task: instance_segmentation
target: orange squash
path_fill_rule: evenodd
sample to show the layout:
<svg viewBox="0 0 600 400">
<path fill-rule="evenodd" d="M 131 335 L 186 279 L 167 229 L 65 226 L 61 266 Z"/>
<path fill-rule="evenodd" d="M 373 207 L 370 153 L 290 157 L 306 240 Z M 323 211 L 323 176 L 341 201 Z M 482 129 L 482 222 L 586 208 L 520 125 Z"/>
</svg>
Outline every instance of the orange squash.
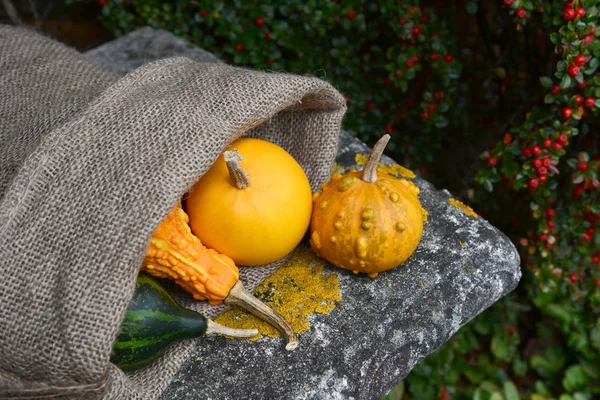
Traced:
<svg viewBox="0 0 600 400">
<path fill-rule="evenodd" d="M 285 334 L 287 342 L 286 349 L 292 350 L 298 346 L 298 339 L 292 327 L 285 319 L 249 293 L 243 286 L 239 278 L 239 270 L 233 261 L 227 256 L 207 247 L 192 233 L 188 224 L 189 219 L 179 203 L 161 222 L 152 235 L 141 269 L 156 277 L 172 279 L 197 300 L 206 300 L 213 305 L 224 303 L 230 305 L 236 305 L 243 308 L 276 327 Z"/>
<path fill-rule="evenodd" d="M 419 188 L 409 180 L 396 178 L 390 175 L 377 171 L 380 158 L 390 136 L 385 134 L 376 144 L 361 173 L 353 169 L 344 175 L 337 173 L 332 175 L 332 179 L 321 186 L 322 191 L 315 193 L 312 219 L 310 243 L 316 253 L 338 267 L 351 270 L 355 273 L 365 273 L 374 278 L 380 272 L 391 269 L 406 261 L 419 244 L 423 229 L 423 220 L 422 209 L 418 198 Z"/>
<path fill-rule="evenodd" d="M 243 138 L 232 143 L 195 185 L 184 201 L 184 208 L 189 215 L 192 232 L 209 247 L 229 256 L 237 265 L 256 266 L 267 264 L 280 259 L 292 251 L 299 243 L 308 229 L 312 210 L 312 193 L 309 182 L 302 168 L 294 158 L 282 148 L 270 142 L 253 138 Z"/>
</svg>

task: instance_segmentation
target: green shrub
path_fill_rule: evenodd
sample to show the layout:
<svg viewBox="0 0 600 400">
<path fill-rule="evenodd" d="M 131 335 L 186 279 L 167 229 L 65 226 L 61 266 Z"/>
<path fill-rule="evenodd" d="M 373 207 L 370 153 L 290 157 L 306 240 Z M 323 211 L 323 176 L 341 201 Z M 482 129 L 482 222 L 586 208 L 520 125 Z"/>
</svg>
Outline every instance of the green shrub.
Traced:
<svg viewBox="0 0 600 400">
<path fill-rule="evenodd" d="M 349 109 L 343 126 L 368 144 L 387 130 L 394 136 L 388 150 L 395 159 L 416 169 L 439 186 L 447 187 L 475 206 L 480 213 L 509 236 L 521 252 L 524 276 L 519 288 L 459 331 L 442 349 L 415 368 L 405 381 L 407 397 L 414 399 L 543 399 L 578 400 L 600 398 L 600 267 L 599 136 L 600 78 L 597 74 L 600 54 L 597 26 L 599 1 L 468 0 L 448 8 L 447 2 L 395 1 L 227 1 L 101 0 L 104 25 L 118 35 L 146 25 L 166 29 L 216 54 L 228 63 L 269 70 L 311 74 L 326 79 L 347 96 Z"/>
</svg>

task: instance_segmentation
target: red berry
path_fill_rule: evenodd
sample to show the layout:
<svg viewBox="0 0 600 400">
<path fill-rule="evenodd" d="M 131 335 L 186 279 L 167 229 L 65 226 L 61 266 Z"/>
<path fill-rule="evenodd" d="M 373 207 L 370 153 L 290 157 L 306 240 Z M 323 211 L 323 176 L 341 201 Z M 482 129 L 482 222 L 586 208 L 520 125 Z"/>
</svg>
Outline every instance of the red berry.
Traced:
<svg viewBox="0 0 600 400">
<path fill-rule="evenodd" d="M 432 52 L 430 55 L 430 57 L 431 61 L 435 62 L 436 61 L 439 59 L 439 54 L 436 52 Z"/>
<path fill-rule="evenodd" d="M 513 334 L 515 331 L 516 330 L 514 326 L 513 325 L 509 325 L 507 328 L 507 332 L 510 334 Z M 513 0 L 509 0 L 511 1 Z"/>
<path fill-rule="evenodd" d="M 408 58 L 405 62 L 405 66 L 408 68 L 412 68 L 414 66 L 415 62 L 413 58 Z"/>
<path fill-rule="evenodd" d="M 421 27 L 417 26 L 414 26 L 411 30 L 412 35 L 415 36 L 419 36 L 422 32 L 422 31 Z"/>
<path fill-rule="evenodd" d="M 594 38 L 593 35 L 586 35 L 581 38 L 581 42 L 585 45 L 589 46 L 593 41 Z"/>
<path fill-rule="evenodd" d="M 594 98 L 590 97 L 589 97 L 585 99 L 585 101 L 584 105 L 588 108 L 592 108 L 594 107 L 596 102 Z"/>
<path fill-rule="evenodd" d="M 429 111 L 435 111 L 436 109 L 436 105 L 433 103 L 429 103 L 427 107 Z"/>
<path fill-rule="evenodd" d="M 593 227 L 589 227 L 586 229 L 586 233 L 591 236 L 594 236 L 595 233 L 595 229 Z"/>
<path fill-rule="evenodd" d="M 200 9 L 199 14 L 202 17 L 206 17 L 208 15 L 208 11 L 206 10 L 201 10 Z"/>
<path fill-rule="evenodd" d="M 401 18 L 399 21 L 400 25 L 402 25 L 402 26 L 406 24 L 407 22 L 408 21 L 404 18 Z"/>
<path fill-rule="evenodd" d="M 543 140 L 543 143 L 544 147 L 548 148 L 549 147 L 552 145 L 552 140 L 548 138 L 547 138 Z"/>
<path fill-rule="evenodd" d="M 578 7 L 576 10 L 576 15 L 581 18 L 583 18 L 585 15 L 585 9 L 582 7 Z"/>
<path fill-rule="evenodd" d="M 591 261 L 595 264 L 600 264 L 600 256 L 596 255 L 595 255 L 591 257 Z M 600 278 L 599 280 L 596 282 L 600 281 Z M 598 286 L 600 286 L 599 284 Z"/>
<path fill-rule="evenodd" d="M 554 221 L 550 220 L 547 221 L 547 226 L 551 229 L 555 228 L 555 224 Z"/>
<path fill-rule="evenodd" d="M 445 54 L 443 58 L 446 63 L 450 63 L 453 62 L 454 58 L 452 54 L 448 53 L 446 54 Z"/>
<path fill-rule="evenodd" d="M 568 137 L 567 135 L 563 133 L 564 134 L 560 134 L 557 140 L 558 143 L 564 144 L 568 142 Z"/>
<path fill-rule="evenodd" d="M 578 198 L 582 196 L 584 190 L 584 186 L 582 185 L 577 185 L 573 190 L 573 195 Z"/>
<path fill-rule="evenodd" d="M 525 157 L 527 157 L 531 156 L 531 149 L 528 147 L 523 147 L 522 151 L 522 155 Z"/>
<path fill-rule="evenodd" d="M 588 170 L 588 163 L 584 161 L 580 161 L 577 165 L 577 167 L 579 170 L 584 172 Z"/>
<path fill-rule="evenodd" d="M 386 77 L 384 81 L 384 82 L 386 85 L 390 85 L 392 82 L 392 80 L 388 77 Z"/>
<path fill-rule="evenodd" d="M 539 176 L 539 178 L 538 178 L 540 183 L 542 183 L 546 182 L 547 178 L 547 175 L 541 175 L 543 176 Z"/>
<path fill-rule="evenodd" d="M 579 66 L 583 66 L 587 61 L 586 57 L 582 54 L 578 54 L 574 59 L 575 64 Z"/>
<path fill-rule="evenodd" d="M 344 99 L 345 97 L 346 102 L 350 101 L 351 97 L 347 94 L 344 94 Z"/>
<path fill-rule="evenodd" d="M 102 7 L 106 5 L 107 1 L 108 0 L 99 0 L 97 1 L 98 5 Z"/>
<path fill-rule="evenodd" d="M 388 134 L 392 134 L 394 129 L 393 130 L 393 126 L 390 124 L 389 124 L 385 126 L 385 130 Z"/>
<path fill-rule="evenodd" d="M 554 150 L 558 151 L 559 150 L 563 149 L 563 145 L 561 143 L 555 142 L 553 146 Z"/>
<path fill-rule="evenodd" d="M 556 214 L 556 210 L 552 208 L 548 208 L 546 211 L 546 216 L 549 218 L 553 218 Z"/>
<path fill-rule="evenodd" d="M 536 160 L 535 158 L 532 162 L 533 167 L 537 169 L 543 166 L 541 158 L 540 160 L 538 157 Z"/>
<path fill-rule="evenodd" d="M 514 0 L 505 0 L 503 1 L 505 6 L 509 6 L 513 4 Z"/>
<path fill-rule="evenodd" d="M 434 94 L 434 98 L 439 100 L 444 98 L 444 92 L 442 91 L 436 91 Z"/>
<path fill-rule="evenodd" d="M 583 241 L 588 242 L 590 242 L 592 237 L 587 233 L 585 233 L 582 237 Z"/>
<path fill-rule="evenodd" d="M 568 21 L 570 21 L 574 19 L 576 15 L 576 11 L 574 9 L 570 8 L 565 8 L 562 13 L 561 15 L 563 20 Z"/>
<path fill-rule="evenodd" d="M 255 20 L 255 24 L 260 27 L 264 25 L 265 21 L 264 22 L 264 18 L 260 17 L 257 17 Z"/>
<path fill-rule="evenodd" d="M 559 85 L 555 84 L 551 86 L 550 91 L 551 93 L 555 95 L 559 93 L 560 93 L 561 90 Z"/>
<path fill-rule="evenodd" d="M 543 159 L 543 166 L 547 168 L 549 168 L 552 164 L 552 163 L 551 159 L 546 157 L 546 158 Z"/>
<path fill-rule="evenodd" d="M 424 119 L 430 118 L 429 117 L 429 113 L 426 111 L 425 111 L 421 113 L 421 117 Z"/>
<path fill-rule="evenodd" d="M 583 97 L 581 95 L 577 94 L 576 94 L 572 97 L 574 97 L 576 105 L 580 105 L 583 101 Z"/>
<path fill-rule="evenodd" d="M 356 16 L 356 12 L 354 10 L 350 10 L 346 13 L 346 17 L 350 20 L 354 20 Z"/>
<path fill-rule="evenodd" d="M 516 16 L 521 19 L 522 19 L 526 18 L 527 14 L 527 11 L 525 9 L 521 8 L 516 11 Z"/>
<path fill-rule="evenodd" d="M 537 172 L 538 176 L 546 176 L 548 172 L 547 168 L 542 166 L 541 167 L 537 169 Z"/>
<path fill-rule="evenodd" d="M 429 22 L 429 18 L 425 15 L 420 18 L 420 22 L 423 24 L 427 24 Z"/>
<path fill-rule="evenodd" d="M 244 47 L 244 45 L 240 43 L 238 45 L 237 43 L 236 50 L 239 52 L 243 51 Z"/>
<path fill-rule="evenodd" d="M 577 282 L 578 278 L 576 274 L 574 273 L 573 273 L 569 275 L 568 278 L 571 283 L 573 283 Z"/>
<path fill-rule="evenodd" d="M 272 60 L 268 58 L 265 60 L 265 65 L 270 65 L 272 64 Z"/>
<path fill-rule="evenodd" d="M 587 81 L 583 80 L 585 81 L 579 82 L 577 82 L 577 87 L 582 90 L 584 90 L 587 86 Z"/>
<path fill-rule="evenodd" d="M 533 190 L 537 188 L 539 184 L 539 182 L 537 178 L 530 178 L 528 182 L 528 185 L 529 189 Z"/>
<path fill-rule="evenodd" d="M 566 119 L 570 118 L 572 116 L 573 112 L 572 108 L 568 107 L 564 107 L 561 112 L 562 112 L 563 117 Z"/>
<path fill-rule="evenodd" d="M 541 149 L 538 145 L 534 145 L 531 149 L 533 155 L 539 155 L 541 153 Z"/>
<path fill-rule="evenodd" d="M 571 77 L 575 77 L 580 74 L 580 67 L 579 67 L 576 65 L 572 65 L 568 67 L 567 71 L 568 73 Z"/>
<path fill-rule="evenodd" d="M 599 278 L 595 280 L 595 285 L 600 288 L 600 278 Z"/>
<path fill-rule="evenodd" d="M 503 142 L 506 146 L 507 145 L 512 142 L 512 136 L 511 134 L 507 132 L 504 136 L 503 138 Z"/>
<path fill-rule="evenodd" d="M 425 166 L 421 166 L 420 165 L 419 170 L 422 173 L 426 173 L 427 171 L 427 167 Z"/>
<path fill-rule="evenodd" d="M 270 32 L 266 32 L 265 35 L 265 40 L 270 41 L 272 38 L 272 34 Z"/>
<path fill-rule="evenodd" d="M 489 157 L 487 158 L 487 162 L 491 167 L 495 167 L 497 164 L 497 160 L 493 157 Z"/>
<path fill-rule="evenodd" d="M 368 102 L 366 105 L 366 106 L 368 110 L 372 110 L 374 107 L 374 103 L 372 102 Z"/>
</svg>

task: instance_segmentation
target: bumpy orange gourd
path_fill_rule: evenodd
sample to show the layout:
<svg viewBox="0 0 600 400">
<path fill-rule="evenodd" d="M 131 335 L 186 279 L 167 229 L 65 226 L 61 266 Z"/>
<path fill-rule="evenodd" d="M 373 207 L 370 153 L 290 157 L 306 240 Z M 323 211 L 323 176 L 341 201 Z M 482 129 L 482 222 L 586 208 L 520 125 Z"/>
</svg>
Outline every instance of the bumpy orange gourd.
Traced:
<svg viewBox="0 0 600 400">
<path fill-rule="evenodd" d="M 423 220 L 422 209 L 418 198 L 419 188 L 409 180 L 396 178 L 385 173 L 377 172 L 377 167 L 385 146 L 389 140 L 389 135 L 385 135 L 375 146 L 362 172 L 353 169 L 344 175 L 338 173 L 332 174 L 332 179 L 321 186 L 322 191 L 314 194 L 314 205 L 311 223 L 311 233 L 310 244 L 316 253 L 338 267 L 351 270 L 355 273 L 366 273 L 373 278 L 377 276 L 379 272 L 391 269 L 406 261 L 419 244 L 423 229 Z"/>
<path fill-rule="evenodd" d="M 286 349 L 292 350 L 298 346 L 298 338 L 290 324 L 281 316 L 250 294 L 243 286 L 239 278 L 239 270 L 231 258 L 212 249 L 205 247 L 199 239 L 192 233 L 188 224 L 189 218 L 179 203 L 161 222 L 152 235 L 141 269 L 153 276 L 172 279 L 179 285 L 191 294 L 196 300 L 205 300 L 214 305 L 224 302 L 225 304 L 239 306 L 276 327 L 285 334 L 287 342 Z"/>
<path fill-rule="evenodd" d="M 184 201 L 184 208 L 189 215 L 192 232 L 207 246 L 227 255 L 238 265 L 253 266 L 268 264 L 285 256 L 297 246 L 308 229 L 312 210 L 312 194 L 309 182 L 302 168 L 294 158 L 282 148 L 270 142 L 253 138 L 244 138 L 233 142 L 195 185 Z"/>
<path fill-rule="evenodd" d="M 229 257 L 204 246 L 200 240 L 192 233 L 188 224 L 189 219 L 179 203 L 161 222 L 153 234 L 142 265 L 142 269 L 157 277 L 172 279 L 192 295 L 196 300 L 207 300 L 211 304 L 220 304 L 228 295 L 231 289 L 239 279 L 239 271 L 236 265 Z"/>
</svg>

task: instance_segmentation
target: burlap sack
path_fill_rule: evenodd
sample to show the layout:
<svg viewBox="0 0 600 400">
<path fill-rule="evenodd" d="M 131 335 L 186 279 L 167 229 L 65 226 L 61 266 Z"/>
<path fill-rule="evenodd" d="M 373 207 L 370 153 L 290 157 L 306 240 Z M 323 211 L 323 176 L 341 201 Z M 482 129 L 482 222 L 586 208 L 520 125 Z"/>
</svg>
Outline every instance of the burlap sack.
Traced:
<svg viewBox="0 0 600 400">
<path fill-rule="evenodd" d="M 147 368 L 127 376 L 109 362 L 110 351 L 135 285 L 135 279 L 152 231 L 186 191 L 208 169 L 225 146 L 242 135 L 249 134 L 272 141 L 286 148 L 302 165 L 314 186 L 327 179 L 335 155 L 345 104 L 343 97 L 326 82 L 310 77 L 276 73 L 265 73 L 218 64 L 197 63 L 185 58 L 164 59 L 144 66 L 121 79 L 89 61 L 75 51 L 32 32 L 0 25 L 0 261 L 0 397 L 29 398 L 158 398 L 194 345 L 191 341 L 174 347 L 163 359 Z M 250 289 L 271 269 L 246 270 L 242 278 Z M 189 301 L 187 306 L 201 309 L 204 303 Z"/>
</svg>

